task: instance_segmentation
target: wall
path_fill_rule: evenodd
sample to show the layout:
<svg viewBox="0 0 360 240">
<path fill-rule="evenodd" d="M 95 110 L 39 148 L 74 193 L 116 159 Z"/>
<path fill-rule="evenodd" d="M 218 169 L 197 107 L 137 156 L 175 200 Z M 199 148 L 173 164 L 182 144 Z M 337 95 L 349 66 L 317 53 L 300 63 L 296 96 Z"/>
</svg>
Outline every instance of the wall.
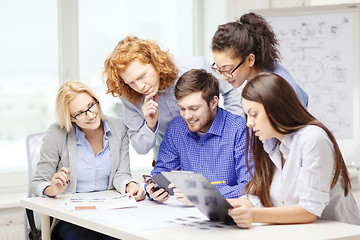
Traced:
<svg viewBox="0 0 360 240">
<path fill-rule="evenodd" d="M 27 173 L 18 172 L 16 173 L 4 173 L 0 175 L 0 240 L 10 240 L 24 239 L 24 209 L 20 205 L 20 199 L 27 197 Z M 11 186 L 9 185 L 9 181 L 12 181 Z"/>
<path fill-rule="evenodd" d="M 248 12 L 253 9 L 275 8 L 290 7 L 296 7 L 318 5 L 338 4 L 351 3 L 356 3 L 360 2 L 359 0 L 355 1 L 327 0 L 294 0 L 290 1 L 286 0 L 254 0 L 250 1 L 246 0 L 208 0 L 203 2 L 202 15 L 204 19 L 199 22 L 205 25 L 197 28 L 204 30 L 202 38 L 203 44 L 199 44 L 200 48 L 197 53 L 205 56 L 208 61 L 212 63 L 213 59 L 211 49 L 211 42 L 213 35 L 216 30 L 218 25 L 221 24 L 238 19 L 241 15 Z M 356 168 L 349 169 L 352 182 L 352 192 L 359 206 L 360 206 L 360 169 Z"/>
<path fill-rule="evenodd" d="M 204 24 L 203 26 L 199 26 L 198 29 L 204 29 L 203 36 L 203 44 L 198 44 L 200 47 L 200 49 L 196 50 L 196 54 L 205 56 L 209 62 L 213 62 L 213 59 L 211 51 L 211 43 L 212 37 L 217 28 L 218 25 L 231 21 L 235 21 L 237 19 L 243 14 L 248 12 L 253 9 L 273 8 L 292 7 L 308 6 L 317 5 L 340 4 L 349 3 L 359 3 L 360 0 L 347 1 L 337 0 L 290 0 L 292 1 L 284 0 L 254 0 L 250 1 L 246 0 L 204 0 L 203 3 L 202 13 L 200 14 L 205 18 L 199 22 Z"/>
</svg>

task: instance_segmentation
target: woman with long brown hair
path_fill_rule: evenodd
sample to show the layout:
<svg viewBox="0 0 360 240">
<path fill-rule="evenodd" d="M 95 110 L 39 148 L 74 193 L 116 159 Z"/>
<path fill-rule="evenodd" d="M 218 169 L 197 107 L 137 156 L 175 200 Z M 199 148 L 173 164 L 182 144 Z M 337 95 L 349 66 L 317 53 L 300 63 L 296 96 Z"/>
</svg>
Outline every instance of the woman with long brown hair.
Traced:
<svg viewBox="0 0 360 240">
<path fill-rule="evenodd" d="M 246 187 L 247 197 L 234 200 L 229 200 L 234 207 L 229 213 L 239 227 L 249 228 L 253 222 L 272 223 L 282 224 L 287 223 L 306 223 L 313 222 L 318 218 L 344 222 L 360 225 L 360 213 L 357 205 L 350 191 L 351 186 L 348 172 L 342 155 L 334 137 L 331 132 L 302 106 L 293 89 L 283 78 L 273 73 L 262 73 L 250 81 L 242 91 L 242 101 L 247 123 L 247 152 L 246 161 L 249 162 L 249 155 L 252 155 L 255 170 L 252 178 Z"/>
</svg>

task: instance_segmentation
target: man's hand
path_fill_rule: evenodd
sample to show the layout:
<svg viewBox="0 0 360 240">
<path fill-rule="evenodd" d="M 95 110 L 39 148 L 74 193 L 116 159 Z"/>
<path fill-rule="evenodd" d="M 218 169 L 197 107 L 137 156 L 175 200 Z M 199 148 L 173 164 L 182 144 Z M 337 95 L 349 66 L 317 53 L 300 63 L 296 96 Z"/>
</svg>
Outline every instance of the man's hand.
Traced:
<svg viewBox="0 0 360 240">
<path fill-rule="evenodd" d="M 151 183 L 146 186 L 146 190 L 149 194 L 151 198 L 158 202 L 163 202 L 169 199 L 170 197 L 169 193 L 163 188 L 158 189 L 160 190 L 154 191 L 153 192 L 154 183 Z"/>
</svg>

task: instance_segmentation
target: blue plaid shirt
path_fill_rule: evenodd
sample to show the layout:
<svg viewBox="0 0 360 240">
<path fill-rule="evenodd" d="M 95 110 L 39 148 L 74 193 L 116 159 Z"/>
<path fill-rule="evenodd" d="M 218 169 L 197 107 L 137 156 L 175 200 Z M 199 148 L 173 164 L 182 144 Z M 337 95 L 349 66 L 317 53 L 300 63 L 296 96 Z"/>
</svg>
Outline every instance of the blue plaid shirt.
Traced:
<svg viewBox="0 0 360 240">
<path fill-rule="evenodd" d="M 186 123 L 181 116 L 178 117 L 171 121 L 160 146 L 158 159 L 154 168 L 150 174 L 156 175 L 164 171 L 180 170 L 189 171 L 202 174 L 210 181 L 225 181 L 225 184 L 214 185 L 221 194 L 226 198 L 236 198 L 244 194 L 244 187 L 251 178 L 246 166 L 245 157 L 246 129 L 245 120 L 240 116 L 234 115 L 218 106 L 218 112 L 210 128 L 204 136 L 199 136 L 189 130 Z"/>
</svg>

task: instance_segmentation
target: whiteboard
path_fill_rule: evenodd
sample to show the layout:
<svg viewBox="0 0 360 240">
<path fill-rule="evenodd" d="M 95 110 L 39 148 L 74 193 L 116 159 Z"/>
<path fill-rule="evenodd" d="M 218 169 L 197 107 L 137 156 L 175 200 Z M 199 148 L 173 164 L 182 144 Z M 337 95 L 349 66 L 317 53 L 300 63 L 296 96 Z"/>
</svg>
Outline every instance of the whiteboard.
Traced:
<svg viewBox="0 0 360 240">
<path fill-rule="evenodd" d="M 359 118 L 360 114 L 359 81 L 360 53 L 359 48 L 360 40 L 359 36 L 360 28 L 359 20 L 360 12 L 360 4 L 345 4 L 341 5 L 307 7 L 254 10 L 258 14 L 262 15 L 271 25 L 279 41 L 279 47 L 281 58 L 281 64 L 288 70 L 295 80 L 307 93 L 309 97 L 308 111 L 322 122 L 332 131 L 338 142 L 346 162 L 348 166 L 360 167 L 360 123 Z"/>
</svg>

